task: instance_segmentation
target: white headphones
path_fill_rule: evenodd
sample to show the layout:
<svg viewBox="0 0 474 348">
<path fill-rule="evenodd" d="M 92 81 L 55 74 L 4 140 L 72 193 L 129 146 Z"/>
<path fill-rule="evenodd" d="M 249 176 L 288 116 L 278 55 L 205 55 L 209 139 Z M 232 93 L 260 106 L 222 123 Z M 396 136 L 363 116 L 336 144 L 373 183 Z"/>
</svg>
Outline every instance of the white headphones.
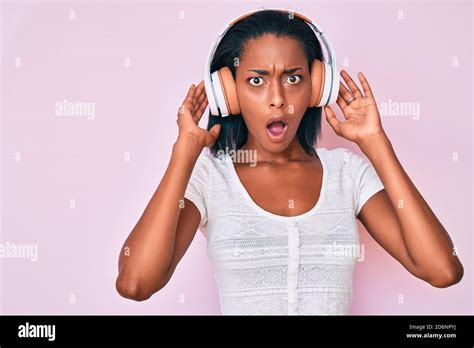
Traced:
<svg viewBox="0 0 474 348">
<path fill-rule="evenodd" d="M 328 57 L 322 62 L 316 59 L 313 61 L 311 70 L 312 90 L 312 95 L 308 107 L 319 107 L 335 103 L 338 96 L 340 81 L 336 66 L 336 60 L 334 52 L 330 43 L 321 29 L 312 21 L 307 17 L 301 14 L 290 10 L 277 8 L 261 9 L 250 11 L 236 18 L 228 25 L 224 29 L 213 44 L 210 49 L 205 68 L 204 83 L 210 110 L 212 116 L 225 116 L 240 114 L 240 109 L 236 92 L 235 82 L 229 68 L 224 67 L 210 74 L 211 64 L 216 49 L 228 30 L 235 24 L 241 20 L 259 11 L 274 10 L 285 12 L 304 21 L 312 28 L 320 42 L 322 41 L 326 49 Z"/>
</svg>

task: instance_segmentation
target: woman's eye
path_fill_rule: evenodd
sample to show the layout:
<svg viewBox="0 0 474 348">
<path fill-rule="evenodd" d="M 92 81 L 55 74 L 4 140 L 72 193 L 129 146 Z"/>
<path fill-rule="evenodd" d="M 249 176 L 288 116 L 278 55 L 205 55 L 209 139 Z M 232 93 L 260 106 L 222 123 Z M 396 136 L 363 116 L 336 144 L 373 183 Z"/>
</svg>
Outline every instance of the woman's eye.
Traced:
<svg viewBox="0 0 474 348">
<path fill-rule="evenodd" d="M 290 84 L 294 84 L 298 83 L 301 79 L 301 76 L 299 75 L 290 75 L 288 78 L 288 79 L 290 83 Z"/>
<path fill-rule="evenodd" d="M 256 86 L 261 85 L 257 83 L 257 85 L 256 83 L 255 85 L 256 79 L 258 83 L 258 80 L 262 80 L 261 79 L 260 77 L 252 77 L 248 79 L 251 85 Z"/>
</svg>

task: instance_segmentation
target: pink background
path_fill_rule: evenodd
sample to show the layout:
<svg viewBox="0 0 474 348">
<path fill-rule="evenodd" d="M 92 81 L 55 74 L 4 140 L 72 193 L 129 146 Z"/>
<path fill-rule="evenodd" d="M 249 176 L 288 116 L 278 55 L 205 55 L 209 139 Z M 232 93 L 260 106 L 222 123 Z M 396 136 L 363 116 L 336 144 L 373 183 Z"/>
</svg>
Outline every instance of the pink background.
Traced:
<svg viewBox="0 0 474 348">
<path fill-rule="evenodd" d="M 3 2 L 1 6 L 1 168 L 1 243 L 37 244 L 39 260 L 0 258 L 0 312 L 6 314 L 220 314 L 217 289 L 206 251 L 206 241 L 199 231 L 168 285 L 148 301 L 136 302 L 121 298 L 115 290 L 118 255 L 123 242 L 137 221 L 164 174 L 177 133 L 175 121 L 178 108 L 190 84 L 201 81 L 210 45 L 224 25 L 242 13 L 262 6 L 290 8 L 308 15 L 324 29 L 335 50 L 339 69 L 344 68 L 355 78 L 358 71 L 363 71 L 371 84 L 378 104 L 394 101 L 420 103 L 420 117 L 382 116 L 382 123 L 405 170 L 453 239 L 465 269 L 462 282 L 447 289 L 438 289 L 411 275 L 373 240 L 359 222 L 366 258 L 356 266 L 352 314 L 473 314 L 472 239 L 473 228 L 472 141 L 472 41 L 473 5 L 469 2 L 302 2 L 130 2 L 62 2 Z M 66 117 L 55 114 L 55 104 L 64 100 L 95 103 L 95 117 L 78 116 Z M 322 138 L 319 147 L 346 147 L 361 155 L 357 145 L 336 136 L 323 117 Z M 208 119 L 204 116 L 200 126 L 205 127 Z M 453 162 L 453 153 L 457 153 L 459 160 Z M 75 200 L 75 207 L 71 209 L 70 200 Z M 123 64 L 128 56 L 130 65 Z"/>
</svg>

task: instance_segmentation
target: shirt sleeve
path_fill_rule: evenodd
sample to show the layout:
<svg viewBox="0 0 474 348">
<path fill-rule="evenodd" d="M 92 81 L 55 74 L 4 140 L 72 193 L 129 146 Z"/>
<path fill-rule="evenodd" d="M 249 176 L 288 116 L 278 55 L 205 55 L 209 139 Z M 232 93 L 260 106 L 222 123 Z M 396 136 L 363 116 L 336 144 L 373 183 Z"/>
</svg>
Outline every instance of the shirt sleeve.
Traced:
<svg viewBox="0 0 474 348">
<path fill-rule="evenodd" d="M 208 192 L 209 168 L 207 164 L 208 162 L 205 154 L 203 152 L 198 158 L 196 162 L 189 180 L 187 187 L 185 191 L 184 197 L 194 203 L 200 213 L 201 218 L 199 226 L 200 230 L 207 225 L 207 202 Z"/>
<path fill-rule="evenodd" d="M 349 163 L 352 176 L 354 183 L 354 190 L 353 197 L 356 216 L 358 216 L 365 203 L 376 193 L 385 188 L 375 169 L 369 160 L 346 149 L 347 152 L 344 154 L 345 158 Z"/>
</svg>

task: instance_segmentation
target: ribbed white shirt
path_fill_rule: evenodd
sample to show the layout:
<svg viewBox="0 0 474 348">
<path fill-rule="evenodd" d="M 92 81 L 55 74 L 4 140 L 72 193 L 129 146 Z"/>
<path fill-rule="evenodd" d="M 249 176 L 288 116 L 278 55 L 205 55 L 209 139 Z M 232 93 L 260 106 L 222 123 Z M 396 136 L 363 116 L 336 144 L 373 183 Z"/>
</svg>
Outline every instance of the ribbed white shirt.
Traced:
<svg viewBox="0 0 474 348">
<path fill-rule="evenodd" d="M 371 196 L 384 188 L 382 183 L 370 161 L 344 148 L 329 149 L 315 148 L 323 166 L 322 185 L 317 203 L 312 209 L 300 215 L 287 217 L 274 214 L 263 209 L 254 202 L 239 179 L 231 157 L 227 154 L 221 159 L 211 155 L 207 149 L 198 158 L 184 196 L 194 203 L 201 214 L 200 228 L 207 241 L 207 252 L 213 266 L 223 314 L 305 315 L 332 314 L 340 315 L 349 313 L 352 300 L 352 284 L 355 262 L 363 257 L 363 249 L 359 244 L 359 233 L 356 218 L 362 207 Z"/>
</svg>

